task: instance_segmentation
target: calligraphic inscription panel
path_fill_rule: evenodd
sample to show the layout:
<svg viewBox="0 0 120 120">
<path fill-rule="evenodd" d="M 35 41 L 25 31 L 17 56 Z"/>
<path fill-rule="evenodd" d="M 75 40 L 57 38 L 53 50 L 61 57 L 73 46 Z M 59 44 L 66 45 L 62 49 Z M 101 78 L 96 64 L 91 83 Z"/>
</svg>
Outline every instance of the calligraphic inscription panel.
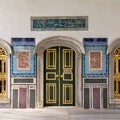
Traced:
<svg viewBox="0 0 120 120">
<path fill-rule="evenodd" d="M 88 28 L 88 16 L 58 16 L 60 17 L 56 16 L 58 17 L 31 17 L 31 30 L 34 31 L 56 31 L 71 30 L 87 30 Z"/>
</svg>

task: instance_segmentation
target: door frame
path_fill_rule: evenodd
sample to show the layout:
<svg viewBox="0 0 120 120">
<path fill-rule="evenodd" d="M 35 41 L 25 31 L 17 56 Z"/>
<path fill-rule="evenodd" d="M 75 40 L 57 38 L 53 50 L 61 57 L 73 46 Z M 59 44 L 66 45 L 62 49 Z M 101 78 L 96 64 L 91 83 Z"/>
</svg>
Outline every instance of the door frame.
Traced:
<svg viewBox="0 0 120 120">
<path fill-rule="evenodd" d="M 73 38 L 64 36 L 52 36 L 54 37 L 50 37 L 42 40 L 43 41 L 38 42 L 38 43 L 35 48 L 34 53 L 37 54 L 37 99 L 36 103 L 37 102 L 36 106 L 37 108 L 42 107 L 44 107 L 44 51 L 48 48 L 58 46 L 62 46 L 70 48 L 74 50 L 75 52 L 75 106 L 77 107 L 81 107 L 82 109 L 83 105 L 82 98 L 83 97 L 83 93 L 82 78 L 82 71 L 81 73 L 82 67 L 82 54 L 86 53 L 85 52 L 84 48 L 80 41 L 77 40 Z"/>
</svg>

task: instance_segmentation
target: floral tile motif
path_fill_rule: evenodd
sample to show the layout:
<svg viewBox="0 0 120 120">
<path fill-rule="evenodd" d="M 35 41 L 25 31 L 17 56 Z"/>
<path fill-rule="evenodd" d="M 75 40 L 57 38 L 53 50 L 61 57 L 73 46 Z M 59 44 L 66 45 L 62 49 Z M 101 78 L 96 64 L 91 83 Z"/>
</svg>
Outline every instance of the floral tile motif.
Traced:
<svg viewBox="0 0 120 120">
<path fill-rule="evenodd" d="M 36 76 L 36 55 L 34 54 L 33 53 L 35 45 L 35 39 L 33 38 L 12 38 L 12 41 L 11 41 L 13 48 L 13 53 L 11 63 L 12 67 L 11 74 L 13 76 Z"/>
<path fill-rule="evenodd" d="M 17 51 L 17 60 L 18 60 L 17 64 L 17 68 L 23 70 L 27 69 L 25 70 L 30 69 L 30 51 L 28 50 L 19 50 L 21 51 Z"/>
<path fill-rule="evenodd" d="M 90 51 L 89 54 L 89 69 L 92 70 L 100 70 L 102 67 L 102 54 L 101 53 L 103 52 L 99 51 Z"/>
<path fill-rule="evenodd" d="M 107 49 L 108 45 L 107 42 L 107 38 L 84 38 L 83 42 L 85 50 L 85 54 L 83 56 L 83 76 L 108 76 L 108 58 Z"/>
</svg>

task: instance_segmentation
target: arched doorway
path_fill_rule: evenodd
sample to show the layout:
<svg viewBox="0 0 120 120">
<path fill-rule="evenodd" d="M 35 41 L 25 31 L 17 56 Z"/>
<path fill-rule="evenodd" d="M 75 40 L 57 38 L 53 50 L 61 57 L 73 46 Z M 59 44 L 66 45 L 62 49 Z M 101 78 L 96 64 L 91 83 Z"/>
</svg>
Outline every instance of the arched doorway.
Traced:
<svg viewBox="0 0 120 120">
<path fill-rule="evenodd" d="M 4 108 L 6 108 L 10 107 L 11 103 L 10 102 L 11 97 L 10 96 L 10 54 L 12 54 L 12 50 L 9 44 L 5 41 L 0 39 L 0 106 L 2 109 L 4 105 Z"/>
<path fill-rule="evenodd" d="M 0 45 L 0 98 L 5 98 L 6 96 L 6 81 L 7 83 L 6 74 L 6 50 L 2 47 Z"/>
<path fill-rule="evenodd" d="M 35 49 L 35 53 L 37 54 L 37 107 L 44 107 L 45 103 L 44 96 L 45 93 L 44 86 L 45 88 L 44 83 L 44 61 L 45 63 L 44 58 L 44 50 L 45 52 L 48 48 L 55 47 L 64 47 L 72 49 L 75 53 L 75 63 L 74 61 L 75 67 L 75 92 L 76 90 L 75 97 L 75 103 L 71 105 L 73 105 L 82 107 L 82 93 L 83 89 L 81 83 L 82 85 L 82 77 L 81 73 L 82 63 L 81 61 L 82 57 L 82 53 L 85 53 L 84 48 L 80 41 L 77 40 L 70 37 L 60 36 L 55 36 L 53 37 L 47 38 L 38 43 Z M 67 91 L 69 90 L 68 88 Z"/>
<path fill-rule="evenodd" d="M 115 49 L 114 54 L 114 97 L 116 98 L 120 98 L 120 46 L 119 46 Z"/>
<path fill-rule="evenodd" d="M 114 40 L 110 45 L 108 49 L 109 57 L 109 107 L 112 108 L 120 108 L 120 49 L 119 51 L 120 47 L 120 38 L 119 38 L 115 40 Z"/>
</svg>

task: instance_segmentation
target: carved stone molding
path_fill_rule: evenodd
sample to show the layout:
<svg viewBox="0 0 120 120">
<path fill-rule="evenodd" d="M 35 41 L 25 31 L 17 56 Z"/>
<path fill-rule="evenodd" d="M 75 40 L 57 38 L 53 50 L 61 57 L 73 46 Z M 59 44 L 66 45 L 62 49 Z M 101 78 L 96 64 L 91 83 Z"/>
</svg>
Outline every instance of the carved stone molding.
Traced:
<svg viewBox="0 0 120 120">
<path fill-rule="evenodd" d="M 5 41 L 0 39 L 0 45 L 5 48 L 8 54 L 12 54 L 12 50 L 10 45 L 8 45 L 10 44 Z"/>
<path fill-rule="evenodd" d="M 75 52 L 75 72 L 76 70 L 75 74 L 76 78 L 74 79 L 76 79 L 75 86 L 76 86 L 75 88 L 76 94 L 75 92 L 76 97 L 75 95 L 76 100 L 75 102 L 75 106 L 80 107 L 82 107 L 82 89 L 83 91 L 82 84 L 82 79 L 81 70 L 82 64 L 81 60 L 82 56 L 82 52 L 84 55 L 85 51 L 84 48 L 80 41 L 79 41 L 75 39 L 70 37 L 60 36 L 53 36 L 55 37 L 50 37 L 45 39 L 38 43 L 36 47 L 35 48 L 34 53 L 38 54 L 37 55 L 37 103 L 41 103 L 36 107 L 44 107 L 44 51 L 48 48 L 56 46 L 61 46 L 68 47 L 74 50 Z"/>
<path fill-rule="evenodd" d="M 81 42 L 73 38 L 64 36 L 53 36 L 55 37 L 51 37 L 44 39 L 38 43 L 36 47 L 35 48 L 34 53 L 37 53 L 42 50 L 44 51 L 46 49 L 50 47 L 57 46 L 62 46 L 72 48 L 74 51 L 75 49 L 76 54 L 83 53 L 84 55 L 85 51 L 84 48 Z"/>
<path fill-rule="evenodd" d="M 115 40 L 109 45 L 107 52 L 107 53 L 111 53 L 112 54 L 114 50 L 117 46 L 120 46 L 120 38 L 119 38 Z"/>
</svg>

